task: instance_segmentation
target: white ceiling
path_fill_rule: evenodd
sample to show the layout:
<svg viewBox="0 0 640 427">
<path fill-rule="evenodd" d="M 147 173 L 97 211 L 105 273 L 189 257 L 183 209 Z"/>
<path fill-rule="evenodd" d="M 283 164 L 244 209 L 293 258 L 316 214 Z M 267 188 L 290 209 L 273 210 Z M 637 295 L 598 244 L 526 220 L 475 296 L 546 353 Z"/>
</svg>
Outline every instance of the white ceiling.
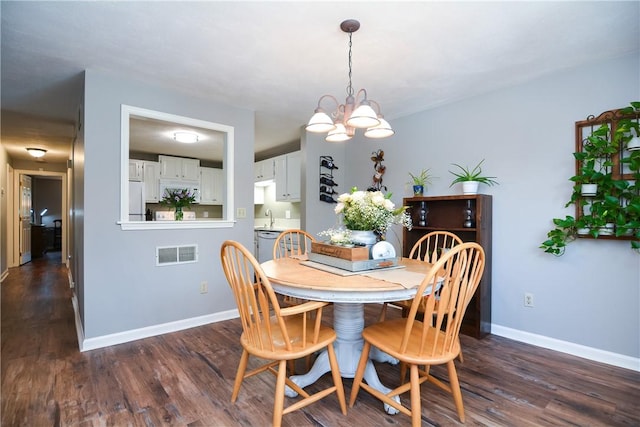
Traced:
<svg viewBox="0 0 640 427">
<path fill-rule="evenodd" d="M 373 1 L 259 2 L 232 1 L 186 2 L 1 2 L 1 66 L 2 142 L 12 159 L 25 157 L 25 146 L 40 146 L 48 150 L 45 162 L 64 161 L 68 156 L 80 87 L 78 77 L 85 68 L 111 73 L 256 111 L 256 153 L 299 139 L 300 128 L 312 114 L 321 95 L 328 93 L 342 99 L 346 96 L 348 37 L 338 26 L 344 19 L 355 18 L 361 22 L 361 29 L 353 35 L 353 89 L 366 88 L 370 98 L 379 102 L 386 119 L 393 125 L 394 118 L 530 80 L 563 69 L 583 65 L 640 50 L 640 2 L 377 2 Z"/>
</svg>

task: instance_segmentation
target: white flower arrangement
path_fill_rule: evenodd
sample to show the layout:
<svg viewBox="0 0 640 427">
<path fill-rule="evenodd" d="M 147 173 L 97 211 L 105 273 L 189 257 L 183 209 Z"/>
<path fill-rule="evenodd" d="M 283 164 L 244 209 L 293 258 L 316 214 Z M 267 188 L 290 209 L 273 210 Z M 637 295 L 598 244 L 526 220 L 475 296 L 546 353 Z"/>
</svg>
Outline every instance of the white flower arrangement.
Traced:
<svg viewBox="0 0 640 427">
<path fill-rule="evenodd" d="M 318 235 L 324 237 L 328 237 L 328 242 L 335 245 L 348 246 L 352 246 L 351 235 L 351 231 L 344 228 L 341 227 L 337 228 L 330 228 L 327 230 L 319 232 Z"/>
<path fill-rule="evenodd" d="M 389 226 L 393 224 L 399 224 L 411 230 L 412 224 L 411 217 L 406 211 L 406 207 L 402 207 L 396 208 L 394 203 L 390 200 L 391 194 L 386 195 L 379 191 L 358 191 L 356 187 L 353 187 L 350 193 L 343 193 L 338 198 L 338 203 L 334 209 L 336 214 L 342 215 L 343 222 L 346 228 L 350 230 L 372 230 L 376 232 L 380 235 L 384 236 Z"/>
</svg>

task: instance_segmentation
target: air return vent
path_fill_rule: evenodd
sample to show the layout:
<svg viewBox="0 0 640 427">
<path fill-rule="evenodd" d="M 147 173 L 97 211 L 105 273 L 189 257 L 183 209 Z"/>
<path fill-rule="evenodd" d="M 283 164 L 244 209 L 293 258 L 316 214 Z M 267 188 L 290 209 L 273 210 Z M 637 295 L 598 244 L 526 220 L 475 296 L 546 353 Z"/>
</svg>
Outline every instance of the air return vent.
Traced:
<svg viewBox="0 0 640 427">
<path fill-rule="evenodd" d="M 161 266 L 197 262 L 198 258 L 198 245 L 181 245 L 183 246 L 178 246 L 156 247 L 156 265 Z"/>
</svg>

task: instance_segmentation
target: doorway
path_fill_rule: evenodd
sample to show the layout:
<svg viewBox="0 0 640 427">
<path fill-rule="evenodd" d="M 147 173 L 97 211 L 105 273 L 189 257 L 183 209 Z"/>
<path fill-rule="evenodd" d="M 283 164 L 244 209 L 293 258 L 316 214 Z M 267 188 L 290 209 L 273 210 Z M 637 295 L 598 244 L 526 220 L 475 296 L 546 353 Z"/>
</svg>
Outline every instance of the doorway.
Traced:
<svg viewBox="0 0 640 427">
<path fill-rule="evenodd" d="M 9 267 L 16 267 L 30 261 L 33 256 L 43 255 L 47 250 L 59 250 L 61 263 L 66 263 L 68 256 L 68 202 L 67 175 L 62 172 L 23 170 L 14 170 L 14 195 L 11 209 L 15 212 L 19 212 L 12 223 L 14 241 L 9 246 Z M 42 198 L 38 196 L 38 185 L 40 185 Z M 28 191 L 24 188 L 27 182 L 31 183 Z M 37 245 L 32 245 L 35 236 Z M 38 250 L 37 254 L 33 252 L 34 248 Z M 54 200 L 50 199 L 53 193 Z"/>
</svg>

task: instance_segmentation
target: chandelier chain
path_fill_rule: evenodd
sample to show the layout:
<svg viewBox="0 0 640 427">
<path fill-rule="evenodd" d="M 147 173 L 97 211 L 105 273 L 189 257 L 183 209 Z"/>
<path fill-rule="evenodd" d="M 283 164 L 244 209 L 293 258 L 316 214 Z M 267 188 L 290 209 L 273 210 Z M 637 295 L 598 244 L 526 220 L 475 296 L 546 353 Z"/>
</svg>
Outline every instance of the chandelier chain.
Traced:
<svg viewBox="0 0 640 427">
<path fill-rule="evenodd" d="M 350 31 L 349 36 L 349 43 L 348 64 L 349 71 L 348 73 L 349 83 L 347 87 L 347 95 L 349 96 L 353 96 L 354 91 L 352 85 L 352 34 Z"/>
</svg>

